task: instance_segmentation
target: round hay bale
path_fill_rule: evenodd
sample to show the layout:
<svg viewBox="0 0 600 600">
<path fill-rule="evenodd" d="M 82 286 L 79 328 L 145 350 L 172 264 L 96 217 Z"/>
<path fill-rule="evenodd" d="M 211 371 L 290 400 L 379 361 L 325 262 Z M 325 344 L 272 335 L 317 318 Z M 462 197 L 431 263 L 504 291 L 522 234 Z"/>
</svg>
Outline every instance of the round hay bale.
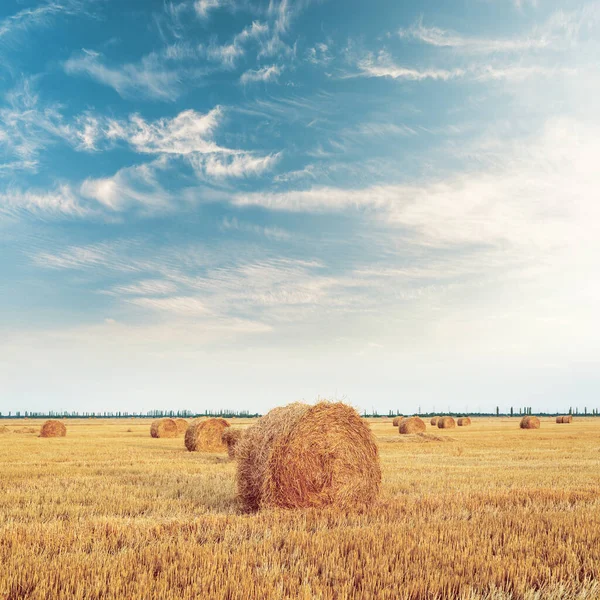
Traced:
<svg viewBox="0 0 600 600">
<path fill-rule="evenodd" d="M 572 423 L 573 419 L 572 415 L 566 415 L 562 417 L 562 423 Z"/>
<path fill-rule="evenodd" d="M 299 508 L 334 506 L 342 509 L 370 505 L 376 500 L 380 489 L 381 477 L 378 449 L 368 423 L 352 408 L 342 403 L 321 402 L 313 406 L 297 403 L 273 409 L 245 432 L 236 449 L 238 494 L 244 510 L 256 510 L 262 507 Z"/>
<path fill-rule="evenodd" d="M 449 416 L 445 416 L 443 417 L 439 417 L 437 422 L 437 426 L 438 428 L 447 429 L 454 428 L 456 425 L 455 419 Z"/>
<path fill-rule="evenodd" d="M 457 420 L 457 425 L 460 426 L 467 426 L 471 425 L 471 419 L 468 417 L 462 417 Z"/>
<path fill-rule="evenodd" d="M 401 421 L 399 425 L 399 434 L 411 434 L 423 432 L 427 429 L 424 421 L 420 418 L 415 416 L 415 417 L 406 418 Z"/>
<path fill-rule="evenodd" d="M 439 416 L 435 416 L 431 418 L 430 423 L 433 426 L 437 426 L 438 421 L 440 417 Z"/>
<path fill-rule="evenodd" d="M 528 415 L 523 417 L 520 423 L 520 429 L 540 429 L 540 421 L 538 417 Z"/>
<path fill-rule="evenodd" d="M 66 429 L 65 425 L 61 422 L 57 420 L 48 420 L 42 425 L 40 433 L 40 437 L 46 438 L 55 437 L 66 437 Z"/>
<path fill-rule="evenodd" d="M 235 458 L 236 454 L 236 448 L 244 432 L 240 429 L 235 429 L 231 427 L 227 427 L 222 433 L 222 441 L 227 447 L 228 454 L 231 459 Z"/>
<path fill-rule="evenodd" d="M 556 423 L 558 424 L 563 423 L 563 416 L 557 416 L 556 419 Z"/>
<path fill-rule="evenodd" d="M 228 449 L 222 438 L 222 435 L 225 429 L 230 427 L 229 423 L 223 418 L 207 418 L 192 423 L 187 429 L 185 435 L 185 446 L 189 451 L 208 452 L 222 452 Z"/>
<path fill-rule="evenodd" d="M 394 427 L 398 427 L 403 417 L 401 416 L 396 416 L 393 420 L 393 425 Z"/>
<path fill-rule="evenodd" d="M 172 438 L 177 437 L 178 433 L 178 429 L 175 420 L 168 418 L 156 419 L 151 425 L 150 435 L 154 438 Z"/>
<path fill-rule="evenodd" d="M 178 435 L 184 435 L 189 425 L 187 420 L 182 418 L 176 418 L 175 420 L 176 426 L 177 424 Z"/>
</svg>

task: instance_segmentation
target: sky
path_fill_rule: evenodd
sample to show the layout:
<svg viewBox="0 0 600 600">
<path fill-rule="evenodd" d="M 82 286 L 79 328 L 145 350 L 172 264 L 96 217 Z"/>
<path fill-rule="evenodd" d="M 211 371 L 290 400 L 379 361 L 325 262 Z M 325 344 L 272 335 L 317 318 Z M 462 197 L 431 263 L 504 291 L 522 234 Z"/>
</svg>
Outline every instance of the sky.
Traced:
<svg viewBox="0 0 600 600">
<path fill-rule="evenodd" d="M 424 0 L 416 4 L 390 0 L 3 0 L 0 4 L 0 411 L 189 409 L 194 411 L 230 409 L 260 412 L 295 400 L 343 399 L 363 411 L 491 411 L 530 406 L 534 412 L 600 408 L 600 168 L 600 69 L 600 2 L 554 2 L 550 0 Z"/>
</svg>

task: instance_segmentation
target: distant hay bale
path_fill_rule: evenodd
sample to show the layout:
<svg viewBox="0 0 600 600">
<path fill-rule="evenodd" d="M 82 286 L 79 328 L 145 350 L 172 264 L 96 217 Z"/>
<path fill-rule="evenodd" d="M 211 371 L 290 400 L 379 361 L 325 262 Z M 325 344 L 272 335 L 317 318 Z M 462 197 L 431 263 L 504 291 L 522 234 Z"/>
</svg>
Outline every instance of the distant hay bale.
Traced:
<svg viewBox="0 0 600 600">
<path fill-rule="evenodd" d="M 557 416 L 556 419 L 556 423 L 558 424 L 563 423 L 563 416 Z"/>
<path fill-rule="evenodd" d="M 9 433 L 9 429 L 5 426 L 4 425 L 0 425 L 0 434 L 4 434 Z"/>
<path fill-rule="evenodd" d="M 40 437 L 44 438 L 57 437 L 66 437 L 66 429 L 65 425 L 61 422 L 57 420 L 48 420 L 42 425 L 40 433 Z"/>
<path fill-rule="evenodd" d="M 398 427 L 400 422 L 401 421 L 403 417 L 401 416 L 396 416 L 393 420 L 393 425 L 394 427 Z"/>
<path fill-rule="evenodd" d="M 437 426 L 438 421 L 440 417 L 439 416 L 435 416 L 431 418 L 430 423 L 433 426 Z"/>
<path fill-rule="evenodd" d="M 427 429 L 424 421 L 420 418 L 415 416 L 415 417 L 406 418 L 401 421 L 399 425 L 399 434 L 413 434 L 423 432 Z"/>
<path fill-rule="evenodd" d="M 467 426 L 471 425 L 471 419 L 468 417 L 462 417 L 457 420 L 457 425 L 460 426 Z"/>
<path fill-rule="evenodd" d="M 572 415 L 566 415 L 562 416 L 562 423 L 572 423 L 573 419 Z"/>
<path fill-rule="evenodd" d="M 366 420 L 362 419 L 354 409 L 342 403 L 321 402 L 313 406 L 297 403 L 273 409 L 245 432 L 236 449 L 238 494 L 244 510 L 256 510 L 263 507 L 298 508 L 321 507 L 333 505 L 341 509 L 370 505 L 377 499 L 381 482 L 381 474 L 377 444 Z"/>
<path fill-rule="evenodd" d="M 222 435 L 225 429 L 230 427 L 229 423 L 223 418 L 209 418 L 192 422 L 187 429 L 185 435 L 185 446 L 189 451 L 204 452 L 221 452 L 228 449 L 222 438 Z"/>
<path fill-rule="evenodd" d="M 227 447 L 229 458 L 235 458 L 236 454 L 236 448 L 244 432 L 240 429 L 235 429 L 231 427 L 227 427 L 222 433 L 222 441 Z"/>
<path fill-rule="evenodd" d="M 437 423 L 437 427 L 443 429 L 447 429 L 454 428 L 456 425 L 455 419 L 449 416 L 445 416 L 443 417 L 439 417 Z"/>
<path fill-rule="evenodd" d="M 179 435 L 185 434 L 186 431 L 189 425 L 187 420 L 182 418 L 177 418 L 176 417 L 175 422 L 177 426 L 178 434 Z"/>
<path fill-rule="evenodd" d="M 176 423 L 174 419 L 168 418 L 156 419 L 151 425 L 150 435 L 154 438 L 172 438 L 177 437 L 178 433 L 178 428 Z"/>
<path fill-rule="evenodd" d="M 520 429 L 540 429 L 540 419 L 534 416 L 527 415 L 522 418 L 520 424 Z"/>
</svg>

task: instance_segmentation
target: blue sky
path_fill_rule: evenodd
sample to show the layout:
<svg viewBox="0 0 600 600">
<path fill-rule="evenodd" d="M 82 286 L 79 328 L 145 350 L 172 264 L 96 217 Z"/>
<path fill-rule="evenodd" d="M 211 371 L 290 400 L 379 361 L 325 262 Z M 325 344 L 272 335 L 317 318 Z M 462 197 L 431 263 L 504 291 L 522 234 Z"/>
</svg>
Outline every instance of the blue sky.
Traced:
<svg viewBox="0 0 600 600">
<path fill-rule="evenodd" d="M 539 411 L 600 405 L 599 244 L 600 73 L 600 2 L 555 2 L 540 0 L 462 0 L 458 2 L 197 0 L 193 1 L 3 0 L 0 13 L 0 410 L 120 410 L 237 408 L 259 411 L 294 400 L 342 396 L 360 409 L 462 411 L 529 406 Z"/>
</svg>

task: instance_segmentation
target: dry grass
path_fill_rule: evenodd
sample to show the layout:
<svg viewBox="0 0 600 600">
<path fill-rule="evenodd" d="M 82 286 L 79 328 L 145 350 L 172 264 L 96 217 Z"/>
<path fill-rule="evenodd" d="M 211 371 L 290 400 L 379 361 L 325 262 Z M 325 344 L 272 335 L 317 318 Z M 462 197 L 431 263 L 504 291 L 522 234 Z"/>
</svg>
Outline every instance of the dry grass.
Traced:
<svg viewBox="0 0 600 600">
<path fill-rule="evenodd" d="M 393 435 L 387 421 L 371 425 L 379 444 L 383 478 L 381 502 L 365 511 L 317 510 L 286 511 L 268 510 L 250 515 L 240 513 L 235 498 L 235 463 L 220 455 L 187 452 L 180 439 L 152 440 L 148 435 L 148 420 L 127 421 L 133 433 L 126 433 L 123 421 L 68 420 L 68 437 L 53 441 L 30 435 L 0 435 L 0 599 L 113 600 L 272 599 L 381 600 L 598 600 L 600 596 L 600 419 L 578 419 L 568 429 L 544 418 L 541 429 L 524 435 L 515 419 L 479 419 L 470 427 L 435 431 L 435 436 L 453 443 L 398 443 L 421 437 Z M 30 425 L 39 430 L 41 421 L 9 421 L 10 429 Z M 233 427 L 246 428 L 248 421 L 232 420 Z"/>
</svg>

